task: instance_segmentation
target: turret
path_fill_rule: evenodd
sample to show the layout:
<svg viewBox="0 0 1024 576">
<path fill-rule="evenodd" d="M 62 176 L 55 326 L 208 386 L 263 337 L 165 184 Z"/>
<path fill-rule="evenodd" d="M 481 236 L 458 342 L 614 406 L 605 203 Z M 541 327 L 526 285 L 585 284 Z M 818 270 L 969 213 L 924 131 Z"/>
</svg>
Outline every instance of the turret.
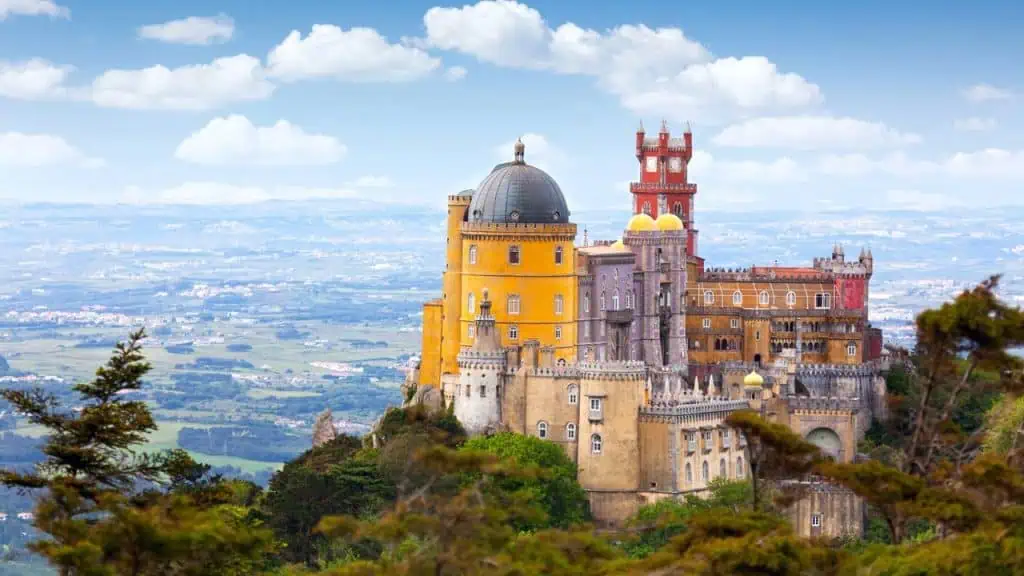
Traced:
<svg viewBox="0 0 1024 576">
<path fill-rule="evenodd" d="M 690 124 L 688 121 L 683 135 L 685 146 L 685 150 L 683 154 L 683 157 L 687 163 L 692 159 L 693 143 L 693 137 Z"/>
<path fill-rule="evenodd" d="M 501 344 L 487 291 L 484 291 L 479 313 L 474 322 L 476 335 L 472 346 L 462 350 L 458 357 L 459 378 L 454 397 L 454 411 L 456 416 L 470 434 L 481 434 L 497 428 L 501 422 L 501 403 L 503 384 L 503 376 L 506 370 L 507 358 Z"/>
<path fill-rule="evenodd" d="M 638 160 L 642 162 L 643 156 L 642 148 L 643 148 L 645 137 L 645 131 L 642 120 L 636 133 L 636 156 Z"/>
<path fill-rule="evenodd" d="M 669 132 L 666 120 L 662 120 L 661 129 L 658 136 L 659 140 L 659 146 L 664 149 L 668 146 L 669 140 Z"/>
</svg>

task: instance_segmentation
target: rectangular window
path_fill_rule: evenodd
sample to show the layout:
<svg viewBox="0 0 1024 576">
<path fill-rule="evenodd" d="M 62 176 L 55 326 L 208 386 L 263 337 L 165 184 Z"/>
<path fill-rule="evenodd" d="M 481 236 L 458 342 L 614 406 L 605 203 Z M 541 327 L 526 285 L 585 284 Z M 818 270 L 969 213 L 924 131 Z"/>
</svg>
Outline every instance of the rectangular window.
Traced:
<svg viewBox="0 0 1024 576">
<path fill-rule="evenodd" d="M 509 247 L 508 258 L 510 264 L 517 265 L 521 263 L 520 246 L 514 245 Z"/>
<path fill-rule="evenodd" d="M 696 437 L 694 433 L 686 433 L 685 437 L 687 442 L 687 451 L 693 453 L 696 449 Z"/>
<path fill-rule="evenodd" d="M 562 295 L 559 294 L 554 297 L 554 309 L 556 315 L 562 315 L 564 307 L 564 300 Z"/>
<path fill-rule="evenodd" d="M 508 336 L 510 340 L 518 340 L 518 328 L 515 324 L 508 327 Z"/>
<path fill-rule="evenodd" d="M 520 312 L 520 299 L 519 295 L 512 294 L 507 297 L 507 313 L 511 315 L 518 315 Z"/>
<path fill-rule="evenodd" d="M 814 527 L 820 527 L 821 525 L 821 514 L 812 514 L 811 517 L 811 526 Z"/>
<path fill-rule="evenodd" d="M 467 384 L 466 388 L 465 389 L 465 395 L 467 398 L 471 397 L 471 386 Z"/>
<path fill-rule="evenodd" d="M 561 246 L 555 247 L 555 256 L 554 260 L 556 265 L 561 265 L 563 261 L 563 250 Z"/>
<path fill-rule="evenodd" d="M 857 352 L 857 349 L 855 344 L 849 344 L 847 350 L 848 356 L 855 356 Z"/>
<path fill-rule="evenodd" d="M 468 329 L 468 336 L 471 338 L 475 337 L 475 325 L 473 324 L 469 324 Z"/>
<path fill-rule="evenodd" d="M 710 329 L 711 327 L 711 319 L 709 318 L 704 318 L 702 321 L 702 325 L 704 329 Z"/>
<path fill-rule="evenodd" d="M 555 329 L 555 337 L 556 341 L 561 340 L 562 334 L 562 327 L 560 326 L 556 326 Z"/>
<path fill-rule="evenodd" d="M 739 319 L 735 318 L 731 319 L 730 320 L 730 328 L 734 329 L 738 329 L 740 327 L 740 323 Z"/>
<path fill-rule="evenodd" d="M 831 308 L 831 293 L 819 293 L 815 295 L 815 307 L 819 309 L 827 309 Z"/>
<path fill-rule="evenodd" d="M 721 431 L 721 439 L 722 447 L 726 449 L 730 447 L 731 442 L 730 433 L 728 429 Z"/>
<path fill-rule="evenodd" d="M 486 397 L 486 386 L 482 385 L 479 388 L 479 395 L 482 399 Z"/>
<path fill-rule="evenodd" d="M 468 252 L 469 256 L 468 258 L 469 264 L 474 265 L 477 263 L 477 248 L 475 245 L 471 245 Z"/>
<path fill-rule="evenodd" d="M 601 398 L 590 398 L 590 411 L 601 411 Z"/>
</svg>

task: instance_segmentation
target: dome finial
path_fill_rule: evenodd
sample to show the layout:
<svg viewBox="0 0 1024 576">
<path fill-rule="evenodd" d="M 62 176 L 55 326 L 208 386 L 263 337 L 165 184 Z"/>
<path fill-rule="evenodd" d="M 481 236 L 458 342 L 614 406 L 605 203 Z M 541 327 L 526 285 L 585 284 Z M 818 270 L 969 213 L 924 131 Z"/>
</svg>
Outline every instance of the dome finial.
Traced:
<svg viewBox="0 0 1024 576">
<path fill-rule="evenodd" d="M 514 147 L 514 158 L 515 162 L 521 164 L 525 163 L 525 146 L 520 137 L 517 140 Z"/>
</svg>

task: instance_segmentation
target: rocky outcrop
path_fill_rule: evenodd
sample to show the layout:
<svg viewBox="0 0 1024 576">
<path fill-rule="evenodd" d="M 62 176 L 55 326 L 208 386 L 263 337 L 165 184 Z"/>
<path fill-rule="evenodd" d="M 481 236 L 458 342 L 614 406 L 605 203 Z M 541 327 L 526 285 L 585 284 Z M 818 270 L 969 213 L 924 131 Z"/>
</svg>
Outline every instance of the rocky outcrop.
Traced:
<svg viewBox="0 0 1024 576">
<path fill-rule="evenodd" d="M 313 447 L 317 447 L 330 441 L 337 437 L 337 432 L 333 423 L 333 416 L 329 408 L 319 415 L 314 425 L 313 432 Z"/>
</svg>

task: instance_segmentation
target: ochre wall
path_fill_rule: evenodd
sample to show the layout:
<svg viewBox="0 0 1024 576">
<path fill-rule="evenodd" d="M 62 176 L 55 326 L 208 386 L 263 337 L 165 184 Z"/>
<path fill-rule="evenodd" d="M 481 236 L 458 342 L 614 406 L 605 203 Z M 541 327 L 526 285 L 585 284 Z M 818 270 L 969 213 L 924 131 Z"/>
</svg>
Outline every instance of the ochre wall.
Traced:
<svg viewBox="0 0 1024 576">
<path fill-rule="evenodd" d="M 423 304 L 422 346 L 419 376 L 419 385 L 431 385 L 440 388 L 442 331 L 443 313 L 443 306 L 441 298 Z"/>
<path fill-rule="evenodd" d="M 461 345 L 460 332 L 460 314 L 462 302 L 461 292 L 462 284 L 460 276 L 462 268 L 462 237 L 461 228 L 465 214 L 470 202 L 470 196 L 449 196 L 446 226 L 447 241 L 446 252 L 446 265 L 443 275 L 443 319 L 441 372 L 445 374 L 454 374 L 458 373 L 457 358 Z"/>
<path fill-rule="evenodd" d="M 499 329 L 503 346 L 514 346 L 530 340 L 537 340 L 541 346 L 554 347 L 556 358 L 572 361 L 575 356 L 576 328 L 576 281 L 574 263 L 575 225 L 544 225 L 464 224 L 463 231 L 462 254 L 458 257 L 462 267 L 460 292 L 461 338 L 466 345 L 470 345 L 469 326 L 474 320 L 485 291 L 492 304 L 492 311 Z M 520 307 L 518 314 L 509 314 L 507 305 L 508 295 L 519 295 Z M 514 245 L 520 247 L 520 264 L 509 263 L 509 248 Z M 561 315 L 555 312 L 555 295 L 562 296 Z M 509 338 L 509 325 L 518 327 L 518 336 L 514 341 Z M 562 261 L 556 265 L 555 247 L 562 247 Z M 469 252 L 473 246 L 476 250 L 476 264 L 470 263 Z M 469 293 L 474 295 L 474 311 L 468 309 Z M 556 339 L 555 326 L 561 326 L 561 337 Z"/>
</svg>

